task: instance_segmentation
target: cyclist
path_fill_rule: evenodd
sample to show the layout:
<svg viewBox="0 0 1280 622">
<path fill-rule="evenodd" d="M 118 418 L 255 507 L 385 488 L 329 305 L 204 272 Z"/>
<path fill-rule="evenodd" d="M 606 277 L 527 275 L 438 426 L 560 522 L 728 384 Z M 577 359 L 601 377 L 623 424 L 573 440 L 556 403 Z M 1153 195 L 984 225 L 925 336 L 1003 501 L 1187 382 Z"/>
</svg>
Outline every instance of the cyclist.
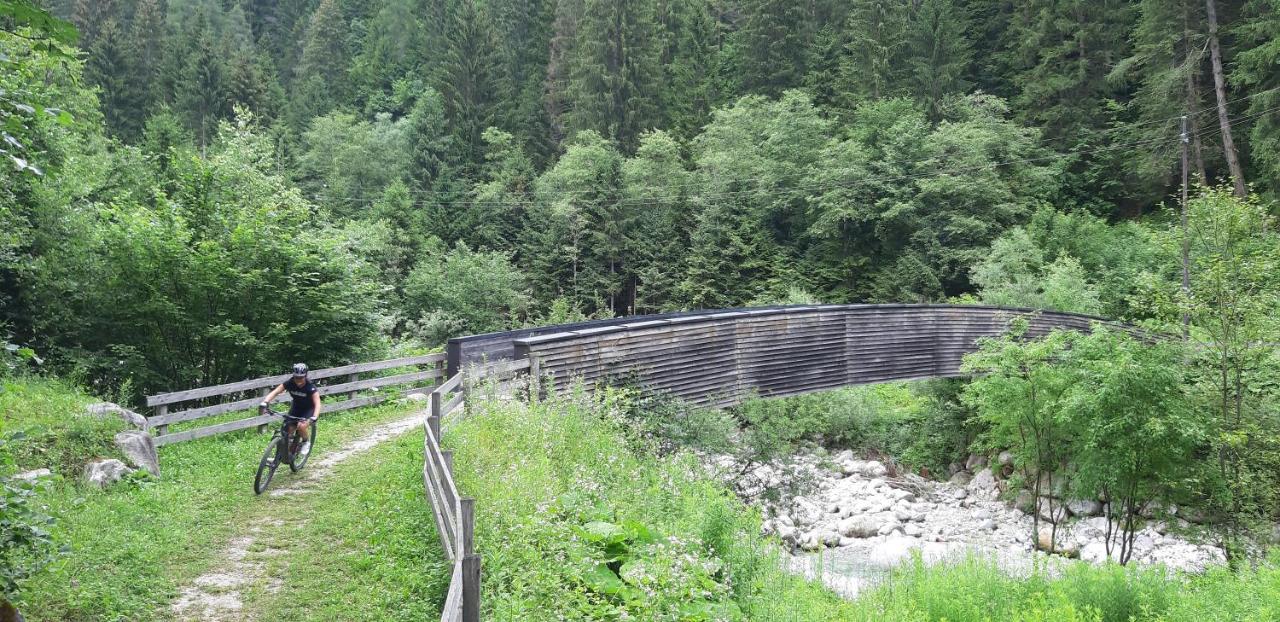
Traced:
<svg viewBox="0 0 1280 622">
<path fill-rule="evenodd" d="M 300 420 L 298 424 L 299 433 L 304 435 L 304 442 L 299 451 L 299 455 L 306 455 L 310 452 L 311 440 L 310 422 L 316 421 L 321 411 L 321 403 L 319 393 L 316 387 L 308 378 L 309 369 L 304 363 L 296 363 L 292 369 L 292 377 L 274 389 L 265 397 L 260 407 L 267 407 L 269 403 L 282 393 L 287 391 L 293 399 L 289 416 Z"/>
</svg>

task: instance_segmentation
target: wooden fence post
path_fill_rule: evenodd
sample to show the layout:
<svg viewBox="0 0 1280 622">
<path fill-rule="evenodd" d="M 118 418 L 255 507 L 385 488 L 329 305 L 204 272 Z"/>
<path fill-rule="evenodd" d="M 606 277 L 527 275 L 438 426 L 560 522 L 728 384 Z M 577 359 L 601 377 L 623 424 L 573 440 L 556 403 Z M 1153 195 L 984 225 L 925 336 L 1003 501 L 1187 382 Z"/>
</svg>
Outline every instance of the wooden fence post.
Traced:
<svg viewBox="0 0 1280 622">
<path fill-rule="evenodd" d="M 474 498 L 466 497 L 460 499 L 461 546 L 462 564 L 462 622 L 479 622 L 480 616 L 480 573 L 481 557 L 474 553 Z"/>
<path fill-rule="evenodd" d="M 440 441 L 440 425 L 441 421 L 440 417 L 433 414 L 428 418 L 427 423 L 438 445 Z"/>
<path fill-rule="evenodd" d="M 265 433 L 268 427 L 268 423 L 264 423 L 257 426 L 256 431 L 260 434 Z M 264 399 L 275 388 L 264 388 L 261 393 Z"/>
<path fill-rule="evenodd" d="M 444 465 L 448 475 L 452 478 L 453 470 L 453 450 L 442 450 L 441 453 L 444 461 Z"/>
<path fill-rule="evenodd" d="M 168 404 L 155 406 L 155 416 L 165 416 L 168 412 Z M 156 436 L 161 436 L 167 433 L 168 428 L 168 424 L 162 424 L 155 427 Z"/>
<path fill-rule="evenodd" d="M 463 582 L 462 593 L 462 622 L 480 622 L 480 606 L 481 556 L 473 554 L 464 557 L 462 563 L 462 578 Z"/>
<path fill-rule="evenodd" d="M 355 382 L 359 380 L 360 374 L 358 373 L 352 373 L 347 378 L 347 382 Z M 358 391 L 351 391 L 346 393 L 346 400 L 354 400 Z"/>
<path fill-rule="evenodd" d="M 441 416 L 443 395 L 437 390 L 430 393 L 429 396 L 429 404 L 430 406 L 429 417 L 438 418 Z"/>
</svg>

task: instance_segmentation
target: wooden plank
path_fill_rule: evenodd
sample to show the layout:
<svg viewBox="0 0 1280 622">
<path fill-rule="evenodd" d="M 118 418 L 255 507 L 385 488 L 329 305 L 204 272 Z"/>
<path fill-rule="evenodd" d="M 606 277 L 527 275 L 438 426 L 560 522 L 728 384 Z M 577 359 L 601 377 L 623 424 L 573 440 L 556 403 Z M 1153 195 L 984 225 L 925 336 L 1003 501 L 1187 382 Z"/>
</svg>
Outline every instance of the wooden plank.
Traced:
<svg viewBox="0 0 1280 622">
<path fill-rule="evenodd" d="M 442 406 L 441 411 L 441 416 L 443 417 L 449 414 L 460 404 L 461 404 L 465 397 L 465 393 L 457 393 Z"/>
<path fill-rule="evenodd" d="M 461 579 L 462 577 L 462 622 L 480 622 L 481 557 L 473 554 L 463 557 Z"/>
<path fill-rule="evenodd" d="M 442 395 L 447 394 L 457 389 L 461 384 L 463 380 L 463 375 L 459 373 L 450 378 L 436 388 L 435 391 Z"/>
<path fill-rule="evenodd" d="M 246 419 L 238 420 L 207 427 L 158 436 L 153 440 L 157 447 L 170 444 L 237 430 L 253 427 L 263 423 L 268 423 L 278 419 L 273 415 L 263 415 Z"/>
<path fill-rule="evenodd" d="M 282 374 L 230 383 L 147 396 L 146 405 L 150 407 L 250 390 L 277 385 L 290 378 L 289 374 Z M 354 364 L 311 371 L 310 378 L 315 379 L 401 367 L 425 365 L 437 363 L 446 359 L 443 353 L 433 354 Z"/>
</svg>

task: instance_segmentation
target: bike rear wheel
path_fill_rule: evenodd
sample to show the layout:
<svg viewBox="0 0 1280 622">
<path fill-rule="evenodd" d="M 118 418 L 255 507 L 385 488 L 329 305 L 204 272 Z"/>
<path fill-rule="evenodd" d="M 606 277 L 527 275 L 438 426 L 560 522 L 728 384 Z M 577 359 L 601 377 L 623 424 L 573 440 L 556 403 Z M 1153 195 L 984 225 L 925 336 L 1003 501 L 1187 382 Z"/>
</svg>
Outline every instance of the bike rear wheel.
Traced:
<svg viewBox="0 0 1280 622">
<path fill-rule="evenodd" d="M 267 487 L 271 481 L 279 464 L 275 458 L 279 448 L 278 443 L 279 437 L 274 437 L 267 447 L 260 462 L 254 481 L 254 488 L 255 494 L 261 494 Z"/>
<path fill-rule="evenodd" d="M 295 451 L 291 462 L 290 467 L 293 472 L 299 472 L 305 465 L 310 456 L 310 452 L 303 454 L 298 451 Z M 314 451 L 317 434 L 317 421 L 313 421 L 309 424 L 311 440 L 311 451 Z M 298 431 L 295 425 L 293 435 L 298 438 L 296 442 L 292 445 L 299 448 L 305 440 Z"/>
</svg>

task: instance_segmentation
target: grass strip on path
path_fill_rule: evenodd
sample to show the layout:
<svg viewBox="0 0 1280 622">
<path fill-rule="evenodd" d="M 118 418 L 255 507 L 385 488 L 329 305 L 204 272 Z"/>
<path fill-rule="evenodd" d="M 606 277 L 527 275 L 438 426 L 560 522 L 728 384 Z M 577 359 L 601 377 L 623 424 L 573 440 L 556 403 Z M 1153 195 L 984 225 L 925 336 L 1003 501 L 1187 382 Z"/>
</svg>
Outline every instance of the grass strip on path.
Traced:
<svg viewBox="0 0 1280 622">
<path fill-rule="evenodd" d="M 334 474 L 319 487 L 304 494 L 277 498 L 274 515 L 285 523 L 262 532 L 255 547 L 265 553 L 267 575 L 280 580 L 279 589 L 251 591 L 245 602 L 254 619 L 279 621 L 302 620 L 418 621 L 438 617 L 452 568 L 443 558 L 432 514 L 422 487 L 422 434 L 407 433 L 336 466 Z"/>
</svg>

